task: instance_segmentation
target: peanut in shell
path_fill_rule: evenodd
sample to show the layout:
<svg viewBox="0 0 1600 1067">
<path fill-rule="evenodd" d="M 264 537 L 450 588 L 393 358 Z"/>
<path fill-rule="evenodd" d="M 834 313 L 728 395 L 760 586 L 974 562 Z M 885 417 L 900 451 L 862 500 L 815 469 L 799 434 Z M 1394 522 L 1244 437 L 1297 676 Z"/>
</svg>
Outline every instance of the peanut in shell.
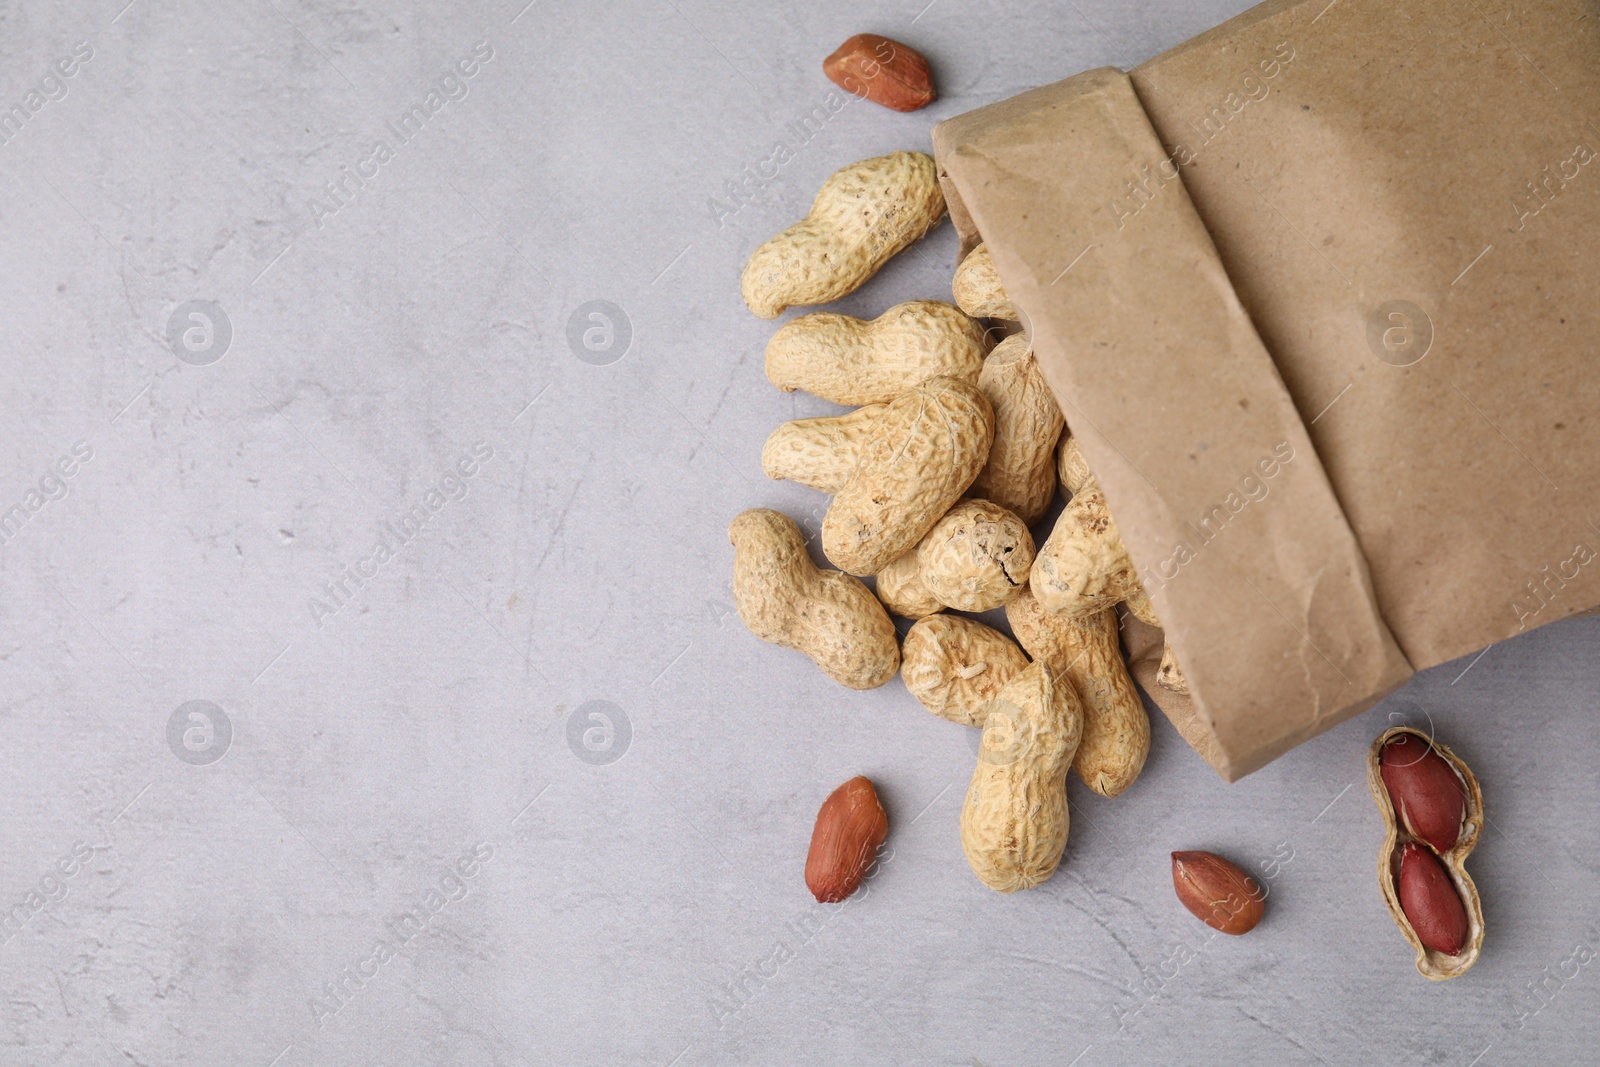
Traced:
<svg viewBox="0 0 1600 1067">
<path fill-rule="evenodd" d="M 769 478 L 794 481 L 830 494 L 836 493 L 848 480 L 858 462 L 861 445 L 871 435 L 875 422 L 887 408 L 884 404 L 873 404 L 842 415 L 795 420 L 780 425 L 765 442 L 761 458 L 762 468 Z"/>
<path fill-rule="evenodd" d="M 986 460 L 994 432 L 993 408 L 973 383 L 939 376 L 895 399 L 875 421 L 871 432 L 861 444 L 858 465 L 831 503 L 822 525 L 822 549 L 831 562 L 846 572 L 862 576 L 874 574 L 915 546 L 970 486 Z"/>
<path fill-rule="evenodd" d="M 784 391 L 802 390 L 837 404 L 858 405 L 885 403 L 931 378 L 942 375 L 976 382 L 984 364 L 987 343 L 982 326 L 948 303 L 918 299 L 897 305 L 870 321 L 834 312 L 817 312 L 801 316 L 777 330 L 766 346 L 765 367 L 769 381 Z"/>
<path fill-rule="evenodd" d="M 893 256 L 928 232 L 943 218 L 946 208 L 933 159 L 924 153 L 902 151 L 853 163 L 834 173 L 821 187 L 807 216 L 754 250 L 741 276 L 741 289 L 747 306 L 761 318 L 775 318 L 792 305 L 815 305 L 838 299 L 856 290 Z"/>
<path fill-rule="evenodd" d="M 995 411 L 995 438 L 989 457 L 972 488 L 972 493 L 1013 511 L 1029 526 L 1041 519 L 1056 496 L 1056 444 L 1065 423 L 1059 405 L 1041 371 L 1025 336 L 1018 334 L 1003 341 L 986 357 L 977 383 Z"/>
<path fill-rule="evenodd" d="M 984 726 L 977 763 L 961 813 L 961 841 L 972 870 L 987 887 L 1005 893 L 1035 887 L 1048 879 L 1058 867 L 1067 842 L 1070 821 L 1065 778 L 1081 737 L 1083 710 L 1077 695 L 1067 678 L 1055 679 L 1044 663 L 1034 662 L 1013 678 L 984 709 Z"/>
<path fill-rule="evenodd" d="M 1484 915 L 1476 887 L 1464 864 L 1475 848 L 1484 826 L 1482 791 L 1470 768 L 1445 745 L 1414 728 L 1396 725 L 1380 734 L 1368 751 L 1367 782 L 1387 830 L 1378 854 L 1377 873 L 1380 891 L 1397 926 L 1414 951 L 1417 971 L 1429 980 L 1442 981 L 1458 977 L 1470 969 L 1480 955 L 1484 934 Z M 1436 853 L 1422 839 L 1412 836 L 1399 817 L 1383 778 L 1382 757 L 1387 743 L 1405 734 L 1430 747 L 1459 777 L 1467 799 L 1461 831 L 1452 848 Z M 1416 924 L 1408 916 L 1401 892 L 1401 860 L 1408 845 L 1433 852 L 1456 893 L 1467 923 L 1461 950 L 1453 955 L 1425 944 L 1417 927 L 1432 931 L 1453 925 L 1454 917 L 1441 914 L 1418 915 Z M 1418 898 L 1410 899 L 1413 909 L 1419 907 Z"/>
<path fill-rule="evenodd" d="M 932 713 L 963 725 L 982 727 L 986 703 L 998 696 L 1005 685 L 1028 666 L 1028 657 L 1005 635 L 977 621 L 958 616 L 940 614 L 925 618 L 913 625 L 903 644 L 901 673 L 908 690 Z"/>
<path fill-rule="evenodd" d="M 1119 795 L 1138 777 L 1148 756 L 1151 732 L 1149 718 L 1122 656 L 1116 613 L 1109 609 L 1073 620 L 1047 613 L 1030 591 L 1025 590 L 1006 604 L 1006 617 L 1020 645 L 1037 661 L 1045 663 L 1056 676 L 1068 679 L 1079 696 L 1083 707 L 1083 734 L 1073 759 L 1073 769 L 1092 790 L 1107 798 Z"/>
<path fill-rule="evenodd" d="M 918 573 L 923 586 L 941 603 L 955 610 L 982 612 L 1001 606 L 1025 588 L 1034 556 L 1034 542 L 1026 524 L 1015 514 L 988 500 L 963 499 L 938 521 L 917 547 Z"/>
</svg>

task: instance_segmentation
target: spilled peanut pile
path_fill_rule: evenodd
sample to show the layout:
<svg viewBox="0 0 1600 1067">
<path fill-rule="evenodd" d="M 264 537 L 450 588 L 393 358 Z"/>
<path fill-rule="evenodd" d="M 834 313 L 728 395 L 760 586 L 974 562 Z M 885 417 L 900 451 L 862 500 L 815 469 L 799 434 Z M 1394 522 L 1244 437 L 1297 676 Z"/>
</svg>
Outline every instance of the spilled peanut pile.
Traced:
<svg viewBox="0 0 1600 1067">
<path fill-rule="evenodd" d="M 855 408 L 845 415 L 791 421 L 775 429 L 762 450 L 763 471 L 831 495 L 820 537 L 832 570 L 814 565 L 798 525 L 777 511 L 756 508 L 737 515 L 728 532 L 736 551 L 733 592 L 740 619 L 758 638 L 808 654 L 832 679 L 855 690 L 879 687 L 899 673 L 909 692 L 935 715 L 982 731 L 977 763 L 961 812 L 961 841 L 970 866 L 984 885 L 1003 893 L 1039 886 L 1054 874 L 1068 842 L 1068 770 L 1103 797 L 1117 797 L 1137 779 L 1148 754 L 1151 727 L 1119 645 L 1118 606 L 1144 623 L 1160 627 L 1096 480 L 1062 417 L 985 245 L 978 244 L 955 270 L 951 303 L 925 299 L 898 304 L 871 321 L 826 311 L 801 315 L 778 330 L 766 347 L 765 370 L 773 385 Z M 1440 981 L 1466 973 L 1482 949 L 1483 913 L 1465 864 L 1483 826 L 1482 796 L 1470 769 L 1449 750 L 1407 727 L 1384 732 L 1369 753 L 1368 780 L 1387 830 L 1379 855 L 1378 886 L 1424 977 Z M 848 296 L 942 220 L 947 210 L 930 156 L 898 152 L 843 167 L 825 182 L 806 217 L 754 250 L 740 283 L 747 307 L 762 318 Z M 805 867 L 806 884 L 821 903 L 843 901 L 859 887 L 888 831 L 888 820 L 870 780 L 856 776 L 830 794 L 818 814 Z M 843 87 L 895 110 L 914 111 L 936 98 L 926 60 L 902 43 L 857 34 L 824 62 L 825 73 Z M 1171 854 L 1174 893 L 1194 916 L 1223 933 L 1245 934 L 1262 920 L 1265 892 L 1253 877 L 1213 852 L 1181 851 Z M 1156 683 L 1181 694 L 1189 691 L 1169 644 Z M 1044 543 L 1036 546 L 1030 527 L 1046 516 L 1060 491 L 1066 504 Z M 963 614 L 1003 609 L 1014 639 Z M 914 621 L 902 643 L 890 614 Z"/>
<path fill-rule="evenodd" d="M 807 653 L 828 676 L 853 689 L 876 688 L 900 673 L 909 691 L 934 714 L 983 730 L 979 759 L 960 817 L 964 851 L 979 880 L 1002 893 L 1038 886 L 1052 875 L 1064 853 L 1069 823 L 1065 778 L 1070 767 L 1095 792 L 1114 798 L 1136 780 L 1149 750 L 1150 724 L 1119 647 L 1117 605 L 1158 626 L 1101 494 L 1062 418 L 983 245 L 962 262 L 952 283 L 955 304 L 925 299 L 899 304 L 871 322 L 831 312 L 806 313 L 777 330 L 766 349 L 766 372 L 775 385 L 857 408 L 842 416 L 798 420 L 776 428 L 762 451 L 767 475 L 800 482 L 833 496 L 822 525 L 822 550 L 838 571 L 816 568 L 794 521 L 759 508 L 739 515 L 729 528 L 736 555 L 733 590 L 740 617 L 757 637 Z M 825 182 L 807 217 L 756 249 L 742 274 L 743 299 L 762 318 L 847 296 L 942 219 L 946 209 L 930 156 L 899 152 L 845 166 Z M 1070 500 L 1042 547 L 1029 532 L 1055 502 L 1059 484 Z M 976 613 L 1003 607 L 1015 638 L 948 610 Z M 859 843 L 819 816 L 818 837 L 841 838 L 834 851 L 860 852 Z M 901 646 L 889 614 L 916 620 Z M 1173 663 L 1164 676 L 1174 688 L 1184 684 Z M 859 578 L 876 575 L 875 595 Z M 991 350 L 989 337 L 1010 334 Z"/>
</svg>

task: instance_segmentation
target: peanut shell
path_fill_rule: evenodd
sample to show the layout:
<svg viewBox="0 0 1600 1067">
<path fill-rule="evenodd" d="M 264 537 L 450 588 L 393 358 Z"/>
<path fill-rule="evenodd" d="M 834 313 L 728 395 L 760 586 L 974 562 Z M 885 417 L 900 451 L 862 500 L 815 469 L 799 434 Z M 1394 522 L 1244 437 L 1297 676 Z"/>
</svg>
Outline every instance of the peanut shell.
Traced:
<svg viewBox="0 0 1600 1067">
<path fill-rule="evenodd" d="M 1476 887 L 1464 864 L 1478 842 L 1484 825 L 1482 792 L 1470 768 L 1445 746 L 1411 727 L 1397 726 L 1384 731 L 1373 743 L 1368 754 L 1367 783 L 1387 829 L 1378 855 L 1377 876 L 1385 903 L 1405 939 L 1414 950 L 1417 971 L 1430 980 L 1441 981 L 1458 977 L 1471 968 L 1480 954 L 1485 930 L 1481 903 Z M 1401 823 L 1382 778 L 1381 757 L 1385 744 L 1400 734 L 1410 734 L 1429 744 L 1459 775 L 1466 792 L 1467 803 L 1462 832 L 1454 847 L 1437 856 L 1461 897 L 1468 922 L 1468 938 L 1462 952 L 1454 956 L 1428 949 L 1421 941 L 1401 905 L 1395 860 L 1404 845 L 1414 842 L 1424 849 L 1429 847 L 1409 833 Z"/>
<path fill-rule="evenodd" d="M 782 424 L 769 436 L 763 448 L 761 462 L 763 471 L 769 478 L 795 481 L 830 494 L 836 493 L 848 480 L 858 462 L 860 447 L 871 433 L 874 423 L 886 409 L 886 404 L 873 404 L 842 415 L 796 420 Z"/>
<path fill-rule="evenodd" d="M 822 547 L 829 560 L 846 572 L 857 575 L 874 574 L 915 546 L 966 490 L 984 464 L 993 438 L 993 410 L 974 384 L 940 376 L 895 399 L 875 422 L 861 446 L 857 468 L 832 501 L 822 524 Z"/>
<path fill-rule="evenodd" d="M 1006 603 L 1006 617 L 1019 643 L 1035 661 L 1044 662 L 1056 676 L 1068 679 L 1082 701 L 1084 722 L 1081 740 L 1073 760 L 1073 769 L 1092 790 L 1107 798 L 1119 795 L 1139 776 L 1148 755 L 1151 733 L 1149 718 L 1122 656 L 1116 612 L 1108 609 L 1076 620 L 1048 614 L 1028 589 Z"/>
<path fill-rule="evenodd" d="M 1060 408 L 1041 371 L 1025 336 L 1017 334 L 1001 342 L 984 361 L 977 385 L 995 410 L 995 437 L 987 462 L 972 487 L 972 493 L 1015 512 L 1026 523 L 1032 525 L 1043 516 L 1055 498 L 1057 477 L 1055 449 L 1064 424 Z"/>
<path fill-rule="evenodd" d="M 769 380 L 783 391 L 803 390 L 838 404 L 857 405 L 885 403 L 933 377 L 947 376 L 975 382 L 984 366 L 986 339 L 982 326 L 949 304 L 926 299 L 898 304 L 871 321 L 833 312 L 818 312 L 798 317 L 775 333 L 766 346 L 765 367 Z"/>
<path fill-rule="evenodd" d="M 1013 678 L 985 708 L 978 760 L 961 815 L 962 847 L 975 874 L 986 886 L 1004 893 L 1035 887 L 1048 879 L 1059 865 L 1067 840 L 1070 820 L 1065 778 L 1081 736 L 1083 712 L 1076 693 L 1065 678 L 1055 681 L 1046 665 L 1036 661 Z"/>
<path fill-rule="evenodd" d="M 740 283 L 746 305 L 761 318 L 775 318 L 791 305 L 815 305 L 835 300 L 856 290 L 898 252 L 920 238 L 942 219 L 946 210 L 933 159 L 923 153 L 903 151 L 854 163 L 835 172 L 823 185 L 806 217 L 758 247 L 747 261 Z"/>
<path fill-rule="evenodd" d="M 1000 606 L 1025 588 L 1034 556 L 1034 542 L 1025 522 L 1005 508 L 986 500 L 964 499 L 957 503 L 920 542 L 916 550 L 919 576 L 924 587 L 943 605 L 960 611 L 983 612 Z"/>
<path fill-rule="evenodd" d="M 1004 685 L 1028 666 L 1028 659 L 1016 644 L 999 632 L 972 619 L 942 614 L 925 618 L 913 625 L 905 640 L 902 652 L 902 676 L 908 689 L 930 712 L 963 725 L 983 726 L 983 707 L 999 694 Z"/>
</svg>

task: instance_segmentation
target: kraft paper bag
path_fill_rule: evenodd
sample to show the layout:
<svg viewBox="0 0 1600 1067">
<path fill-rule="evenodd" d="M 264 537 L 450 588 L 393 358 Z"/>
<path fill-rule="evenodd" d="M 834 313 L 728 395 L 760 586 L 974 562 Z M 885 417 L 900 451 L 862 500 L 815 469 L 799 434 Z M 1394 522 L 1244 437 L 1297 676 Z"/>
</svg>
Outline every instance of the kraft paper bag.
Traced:
<svg viewBox="0 0 1600 1067">
<path fill-rule="evenodd" d="M 1526 630 L 1600 607 L 1600 379 L 1590 368 L 1600 316 L 1600 128 L 1600 42 L 1593 3 L 1296 2 L 1271 0 L 1129 72 L 1094 70 L 949 120 L 934 129 L 934 147 L 964 249 L 987 241 L 1009 294 L 1024 314 L 1039 361 L 1103 489 L 1165 630 L 1129 623 L 1124 635 L 1136 676 L 1189 742 L 1229 781 L 1381 699 L 1412 674 Z M 1153 686 L 1164 635 L 1190 682 L 1190 698 Z"/>
</svg>

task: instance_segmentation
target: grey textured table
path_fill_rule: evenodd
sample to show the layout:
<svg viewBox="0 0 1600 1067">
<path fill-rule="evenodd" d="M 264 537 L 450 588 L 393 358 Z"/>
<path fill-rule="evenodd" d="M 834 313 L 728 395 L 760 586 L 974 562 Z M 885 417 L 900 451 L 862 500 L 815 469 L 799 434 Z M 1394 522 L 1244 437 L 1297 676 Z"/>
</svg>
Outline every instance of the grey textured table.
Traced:
<svg viewBox="0 0 1600 1067">
<path fill-rule="evenodd" d="M 802 214 L 820 181 L 844 162 L 926 143 L 931 122 L 1097 64 L 1133 64 L 1235 13 L 1243 3 L 1001 4 L 972 0 L 754 6 L 717 0 L 386 5 L 302 0 L 0 2 L 0 124 L 4 473 L 0 648 L 4 684 L 0 1060 L 8 1064 L 875 1064 L 1424 1063 L 1444 1065 L 1593 1062 L 1600 1033 L 1600 873 L 1595 654 L 1600 620 L 1558 624 L 1418 678 L 1399 696 L 1228 787 L 1159 718 L 1144 778 L 1114 803 L 1072 786 L 1073 834 L 1063 869 L 1042 889 L 1005 898 L 980 886 L 962 858 L 956 820 L 975 751 L 970 733 L 925 713 L 897 682 L 865 694 L 838 689 L 801 656 L 757 642 L 732 613 L 725 524 L 742 507 L 777 506 L 815 530 L 822 497 L 761 476 L 759 446 L 778 421 L 830 408 L 765 382 L 760 354 L 771 329 L 738 302 L 737 272 L 752 247 Z M 1366 744 L 1392 718 L 1431 723 L 1479 772 L 1491 823 L 1472 864 L 1489 915 L 1485 954 L 1469 977 L 1440 986 L 1419 978 L 1373 884 L 1381 827 L 1362 780 Z M 894 822 L 889 851 L 865 891 L 840 908 L 813 904 L 800 877 L 811 821 L 825 792 L 856 772 L 878 781 Z M 829 113 L 818 63 L 845 35 L 872 28 L 927 49 L 945 96 L 932 110 L 903 117 L 857 101 Z M 1214 938 L 1174 902 L 1166 857 L 1173 848 L 1217 848 L 1259 871 L 1271 889 L 1268 920 L 1247 939 Z M 947 292 L 956 247 L 948 225 L 842 305 L 859 314 Z M 789 149 L 775 176 L 752 182 L 780 142 Z"/>
</svg>

